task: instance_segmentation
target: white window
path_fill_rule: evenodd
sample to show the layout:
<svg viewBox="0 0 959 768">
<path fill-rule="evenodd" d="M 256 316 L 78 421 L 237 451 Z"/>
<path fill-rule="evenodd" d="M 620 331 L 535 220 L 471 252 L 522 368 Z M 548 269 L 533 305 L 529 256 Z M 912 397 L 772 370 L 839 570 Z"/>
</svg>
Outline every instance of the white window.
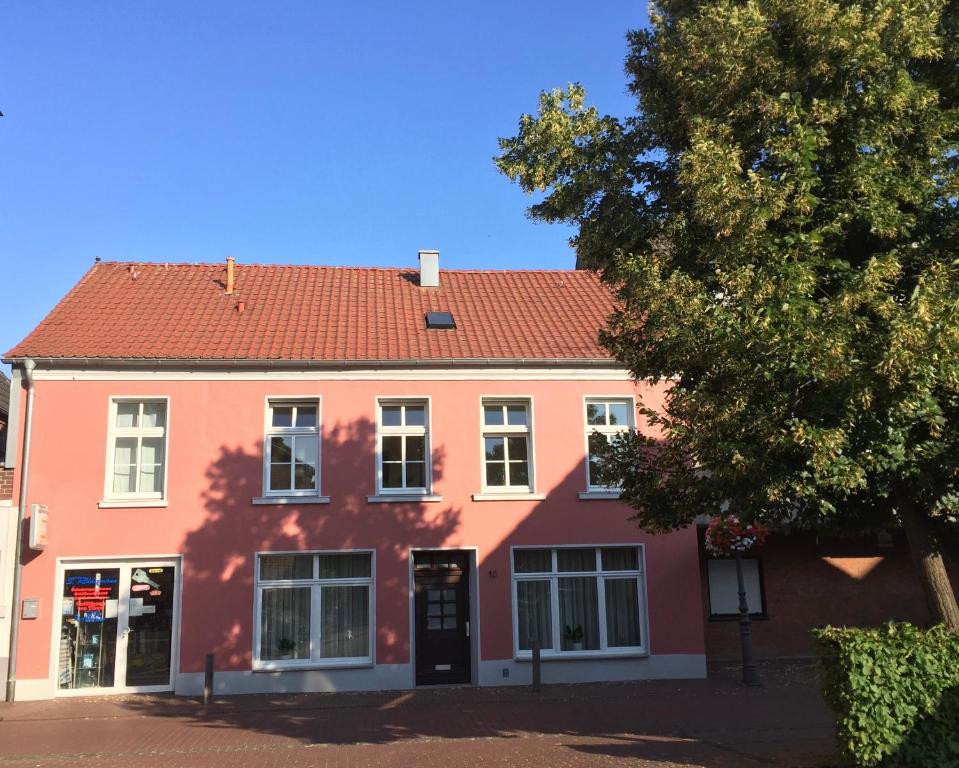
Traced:
<svg viewBox="0 0 959 768">
<path fill-rule="evenodd" d="M 709 558 L 706 562 L 709 595 L 710 617 L 739 617 L 738 581 L 735 558 Z M 745 591 L 749 613 L 754 616 L 765 616 L 760 564 L 758 559 L 743 557 L 742 562 Z"/>
<path fill-rule="evenodd" d="M 431 477 L 427 402 L 423 400 L 409 401 L 382 400 L 378 404 L 378 443 L 377 460 L 378 493 L 385 495 L 396 494 L 425 495 L 429 493 Z"/>
<path fill-rule="evenodd" d="M 515 492 L 528 493 L 532 492 L 530 405 L 528 401 L 512 401 L 484 400 L 482 405 L 483 415 L 482 435 L 484 454 L 483 483 L 484 489 L 493 492 Z"/>
<path fill-rule="evenodd" d="M 319 494 L 320 482 L 319 459 L 320 437 L 319 400 L 290 401 L 284 400 L 270 400 L 268 406 L 265 440 L 264 485 L 265 495 L 282 496 L 298 495 L 305 496 L 315 496 Z"/>
<path fill-rule="evenodd" d="M 634 408 L 632 399 L 597 399 L 591 398 L 586 400 L 587 472 L 587 487 L 591 490 L 608 490 L 609 486 L 603 485 L 598 478 L 598 455 L 601 449 L 620 435 L 634 428 Z"/>
<path fill-rule="evenodd" d="M 257 668 L 360 664 L 372 662 L 373 624 L 372 553 L 365 552 L 259 554 L 257 558 L 256 587 L 256 621 L 254 659 Z"/>
<path fill-rule="evenodd" d="M 519 656 L 528 655 L 537 641 L 544 655 L 605 655 L 646 653 L 645 605 L 641 546 L 620 546 L 563 548 L 526 548 L 513 550 L 514 628 L 515 647 Z"/>
<path fill-rule="evenodd" d="M 110 405 L 108 469 L 105 492 L 107 499 L 121 500 L 134 499 L 148 500 L 164 498 L 165 489 L 167 412 L 167 399 L 136 399 L 114 398 Z"/>
</svg>

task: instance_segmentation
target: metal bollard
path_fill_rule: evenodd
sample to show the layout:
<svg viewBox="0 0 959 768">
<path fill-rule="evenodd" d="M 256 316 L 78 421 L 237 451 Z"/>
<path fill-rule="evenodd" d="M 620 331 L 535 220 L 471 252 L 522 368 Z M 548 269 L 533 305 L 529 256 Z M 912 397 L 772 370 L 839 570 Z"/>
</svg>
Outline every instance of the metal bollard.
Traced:
<svg viewBox="0 0 959 768">
<path fill-rule="evenodd" d="M 541 645 L 540 641 L 536 640 L 532 644 L 532 688 L 533 692 L 539 692 L 541 689 Z"/>
<path fill-rule="evenodd" d="M 207 653 L 205 660 L 205 670 L 203 696 L 203 703 L 205 706 L 211 704 L 214 686 L 214 653 Z"/>
</svg>

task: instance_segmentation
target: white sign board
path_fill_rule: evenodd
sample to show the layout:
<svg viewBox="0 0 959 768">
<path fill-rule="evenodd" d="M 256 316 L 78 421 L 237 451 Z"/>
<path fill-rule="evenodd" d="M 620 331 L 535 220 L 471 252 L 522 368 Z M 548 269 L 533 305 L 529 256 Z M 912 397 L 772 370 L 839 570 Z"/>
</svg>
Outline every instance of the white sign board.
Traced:
<svg viewBox="0 0 959 768">
<path fill-rule="evenodd" d="M 39 504 L 32 504 L 31 511 L 29 533 L 29 548 L 32 550 L 42 550 L 46 548 L 48 541 L 48 509 L 45 505 Z"/>
</svg>

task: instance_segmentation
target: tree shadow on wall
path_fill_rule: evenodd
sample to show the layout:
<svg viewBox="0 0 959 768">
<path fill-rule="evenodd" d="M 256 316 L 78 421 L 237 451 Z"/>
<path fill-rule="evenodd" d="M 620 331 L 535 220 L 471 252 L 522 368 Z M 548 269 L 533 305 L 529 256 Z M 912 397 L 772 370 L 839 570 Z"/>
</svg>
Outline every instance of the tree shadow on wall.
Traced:
<svg viewBox="0 0 959 768">
<path fill-rule="evenodd" d="M 367 496 L 374 494 L 375 425 L 366 419 L 326 428 L 322 437 L 320 491 L 331 498 L 330 504 L 252 504 L 252 499 L 263 496 L 262 444 L 254 451 L 224 446 L 206 472 L 207 488 L 203 495 L 205 514 L 202 524 L 186 536 L 181 550 L 184 555 L 181 672 L 202 672 L 205 653 L 215 653 L 217 671 L 249 671 L 252 664 L 252 626 L 254 619 L 254 571 L 257 552 L 365 549 L 376 551 L 376 616 L 406 615 L 408 603 L 408 546 L 412 541 L 425 546 L 441 546 L 459 527 L 460 511 L 442 503 L 368 503 Z M 396 634 L 390 621 L 376 621 L 376 663 L 395 663 L 406 659 L 410 638 Z M 433 481 L 441 478 L 445 452 L 433 449 Z"/>
</svg>

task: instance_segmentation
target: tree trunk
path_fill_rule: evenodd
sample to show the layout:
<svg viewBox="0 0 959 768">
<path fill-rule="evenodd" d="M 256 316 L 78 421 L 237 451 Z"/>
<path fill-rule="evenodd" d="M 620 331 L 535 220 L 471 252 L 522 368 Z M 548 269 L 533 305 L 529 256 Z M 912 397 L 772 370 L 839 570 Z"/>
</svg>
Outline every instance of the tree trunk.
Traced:
<svg viewBox="0 0 959 768">
<path fill-rule="evenodd" d="M 917 566 L 931 616 L 934 621 L 943 623 L 955 630 L 959 630 L 959 606 L 949 578 L 938 542 L 929 524 L 907 493 L 900 493 L 898 500 L 898 504 L 907 538 L 915 562 Z"/>
</svg>

